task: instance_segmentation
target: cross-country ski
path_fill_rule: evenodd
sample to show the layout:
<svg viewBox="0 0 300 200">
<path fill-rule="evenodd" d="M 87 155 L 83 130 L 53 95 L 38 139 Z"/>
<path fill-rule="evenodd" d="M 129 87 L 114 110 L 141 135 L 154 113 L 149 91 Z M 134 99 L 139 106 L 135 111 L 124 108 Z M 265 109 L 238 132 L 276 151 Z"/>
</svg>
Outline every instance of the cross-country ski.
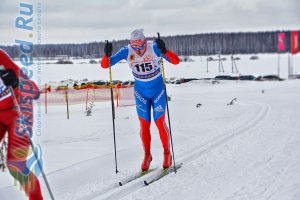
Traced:
<svg viewBox="0 0 300 200">
<path fill-rule="evenodd" d="M 170 167 L 165 169 L 161 169 L 156 175 L 156 176 L 149 178 L 151 179 L 145 180 L 144 179 L 144 184 L 147 186 L 152 183 L 159 180 L 169 174 L 176 171 L 177 173 L 177 170 L 181 168 L 183 163 L 180 163 L 180 164 L 173 166 Z"/>
<path fill-rule="evenodd" d="M 141 171 L 135 174 L 125 178 L 119 181 L 119 186 L 123 186 L 123 185 L 131 182 L 137 179 L 141 178 L 147 174 L 148 174 L 156 170 L 158 168 L 152 168 L 154 169 L 150 169 L 146 171 Z"/>
</svg>

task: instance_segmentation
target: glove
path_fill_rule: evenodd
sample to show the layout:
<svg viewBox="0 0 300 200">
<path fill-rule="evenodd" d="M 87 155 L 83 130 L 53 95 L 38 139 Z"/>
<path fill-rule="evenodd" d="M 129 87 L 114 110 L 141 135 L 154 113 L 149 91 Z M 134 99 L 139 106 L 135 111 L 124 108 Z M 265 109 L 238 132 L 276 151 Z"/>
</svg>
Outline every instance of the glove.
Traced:
<svg viewBox="0 0 300 200">
<path fill-rule="evenodd" d="M 158 48 L 162 54 L 165 54 L 167 51 L 165 44 L 165 43 L 162 39 L 158 38 L 155 40 Z"/>
<path fill-rule="evenodd" d="M 11 69 L 6 70 L 0 71 L 0 77 L 6 86 L 13 86 L 11 87 L 15 88 L 19 86 L 19 81 L 18 77 L 17 77 L 15 72 Z"/>
<path fill-rule="evenodd" d="M 112 43 L 111 43 L 107 41 L 106 41 L 104 49 L 104 51 L 107 57 L 110 57 L 112 54 L 113 46 L 112 48 Z"/>
</svg>

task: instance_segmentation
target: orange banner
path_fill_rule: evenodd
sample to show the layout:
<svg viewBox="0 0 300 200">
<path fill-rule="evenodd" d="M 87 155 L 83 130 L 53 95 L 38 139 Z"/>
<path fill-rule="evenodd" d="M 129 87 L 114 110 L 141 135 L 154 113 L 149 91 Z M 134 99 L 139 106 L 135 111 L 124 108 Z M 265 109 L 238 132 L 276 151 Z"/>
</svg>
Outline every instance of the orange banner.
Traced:
<svg viewBox="0 0 300 200">
<path fill-rule="evenodd" d="M 106 88 L 102 87 L 81 89 L 64 88 L 58 87 L 60 88 L 53 89 L 49 91 L 45 92 L 45 88 L 43 94 L 40 98 L 41 103 L 47 106 L 66 105 L 66 91 L 68 95 L 68 104 L 72 105 L 79 104 L 87 104 L 87 101 L 102 102 L 111 101 L 111 93 L 110 88 L 106 87 Z M 113 89 L 114 99 L 118 102 L 118 106 L 121 107 L 135 105 L 135 101 L 134 88 L 133 86 L 129 87 L 116 87 Z"/>
</svg>

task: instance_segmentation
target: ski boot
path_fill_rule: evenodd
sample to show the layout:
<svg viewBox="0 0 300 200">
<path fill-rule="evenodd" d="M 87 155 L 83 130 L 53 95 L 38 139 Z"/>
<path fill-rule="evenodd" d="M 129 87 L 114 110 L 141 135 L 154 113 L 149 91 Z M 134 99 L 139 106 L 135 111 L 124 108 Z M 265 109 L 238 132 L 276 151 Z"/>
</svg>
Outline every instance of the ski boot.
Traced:
<svg viewBox="0 0 300 200">
<path fill-rule="evenodd" d="M 164 153 L 164 155 L 163 168 L 165 169 L 169 168 L 172 164 L 172 157 L 170 152 L 168 151 Z"/>
<path fill-rule="evenodd" d="M 151 161 L 152 161 L 152 157 L 151 153 L 147 153 L 144 155 L 144 159 L 141 165 L 142 172 L 143 171 L 147 171 L 149 169 Z"/>
</svg>

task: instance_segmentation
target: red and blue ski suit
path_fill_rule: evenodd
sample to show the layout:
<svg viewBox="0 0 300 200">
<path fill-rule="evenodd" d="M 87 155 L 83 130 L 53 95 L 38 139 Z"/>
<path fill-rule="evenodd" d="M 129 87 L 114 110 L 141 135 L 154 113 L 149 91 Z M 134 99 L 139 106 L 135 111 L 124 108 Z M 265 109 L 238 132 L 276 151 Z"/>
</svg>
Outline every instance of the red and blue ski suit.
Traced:
<svg viewBox="0 0 300 200">
<path fill-rule="evenodd" d="M 146 154 L 150 153 L 151 143 L 150 125 L 151 123 L 151 106 L 153 109 L 153 117 L 159 132 L 164 151 L 166 153 L 170 152 L 169 145 L 169 130 L 165 122 L 166 98 L 166 94 L 162 75 L 161 66 L 162 61 L 160 56 L 161 54 L 157 46 L 156 42 L 148 41 L 145 53 L 141 56 L 135 53 L 135 52 L 130 45 L 125 46 L 109 58 L 105 55 L 102 57 L 101 66 L 105 68 L 112 66 L 124 59 L 126 60 L 131 68 L 135 81 L 135 92 L 136 108 L 139 120 L 140 120 L 140 134 Z M 169 49 L 162 57 L 173 64 L 179 64 L 179 57 Z"/>
</svg>

